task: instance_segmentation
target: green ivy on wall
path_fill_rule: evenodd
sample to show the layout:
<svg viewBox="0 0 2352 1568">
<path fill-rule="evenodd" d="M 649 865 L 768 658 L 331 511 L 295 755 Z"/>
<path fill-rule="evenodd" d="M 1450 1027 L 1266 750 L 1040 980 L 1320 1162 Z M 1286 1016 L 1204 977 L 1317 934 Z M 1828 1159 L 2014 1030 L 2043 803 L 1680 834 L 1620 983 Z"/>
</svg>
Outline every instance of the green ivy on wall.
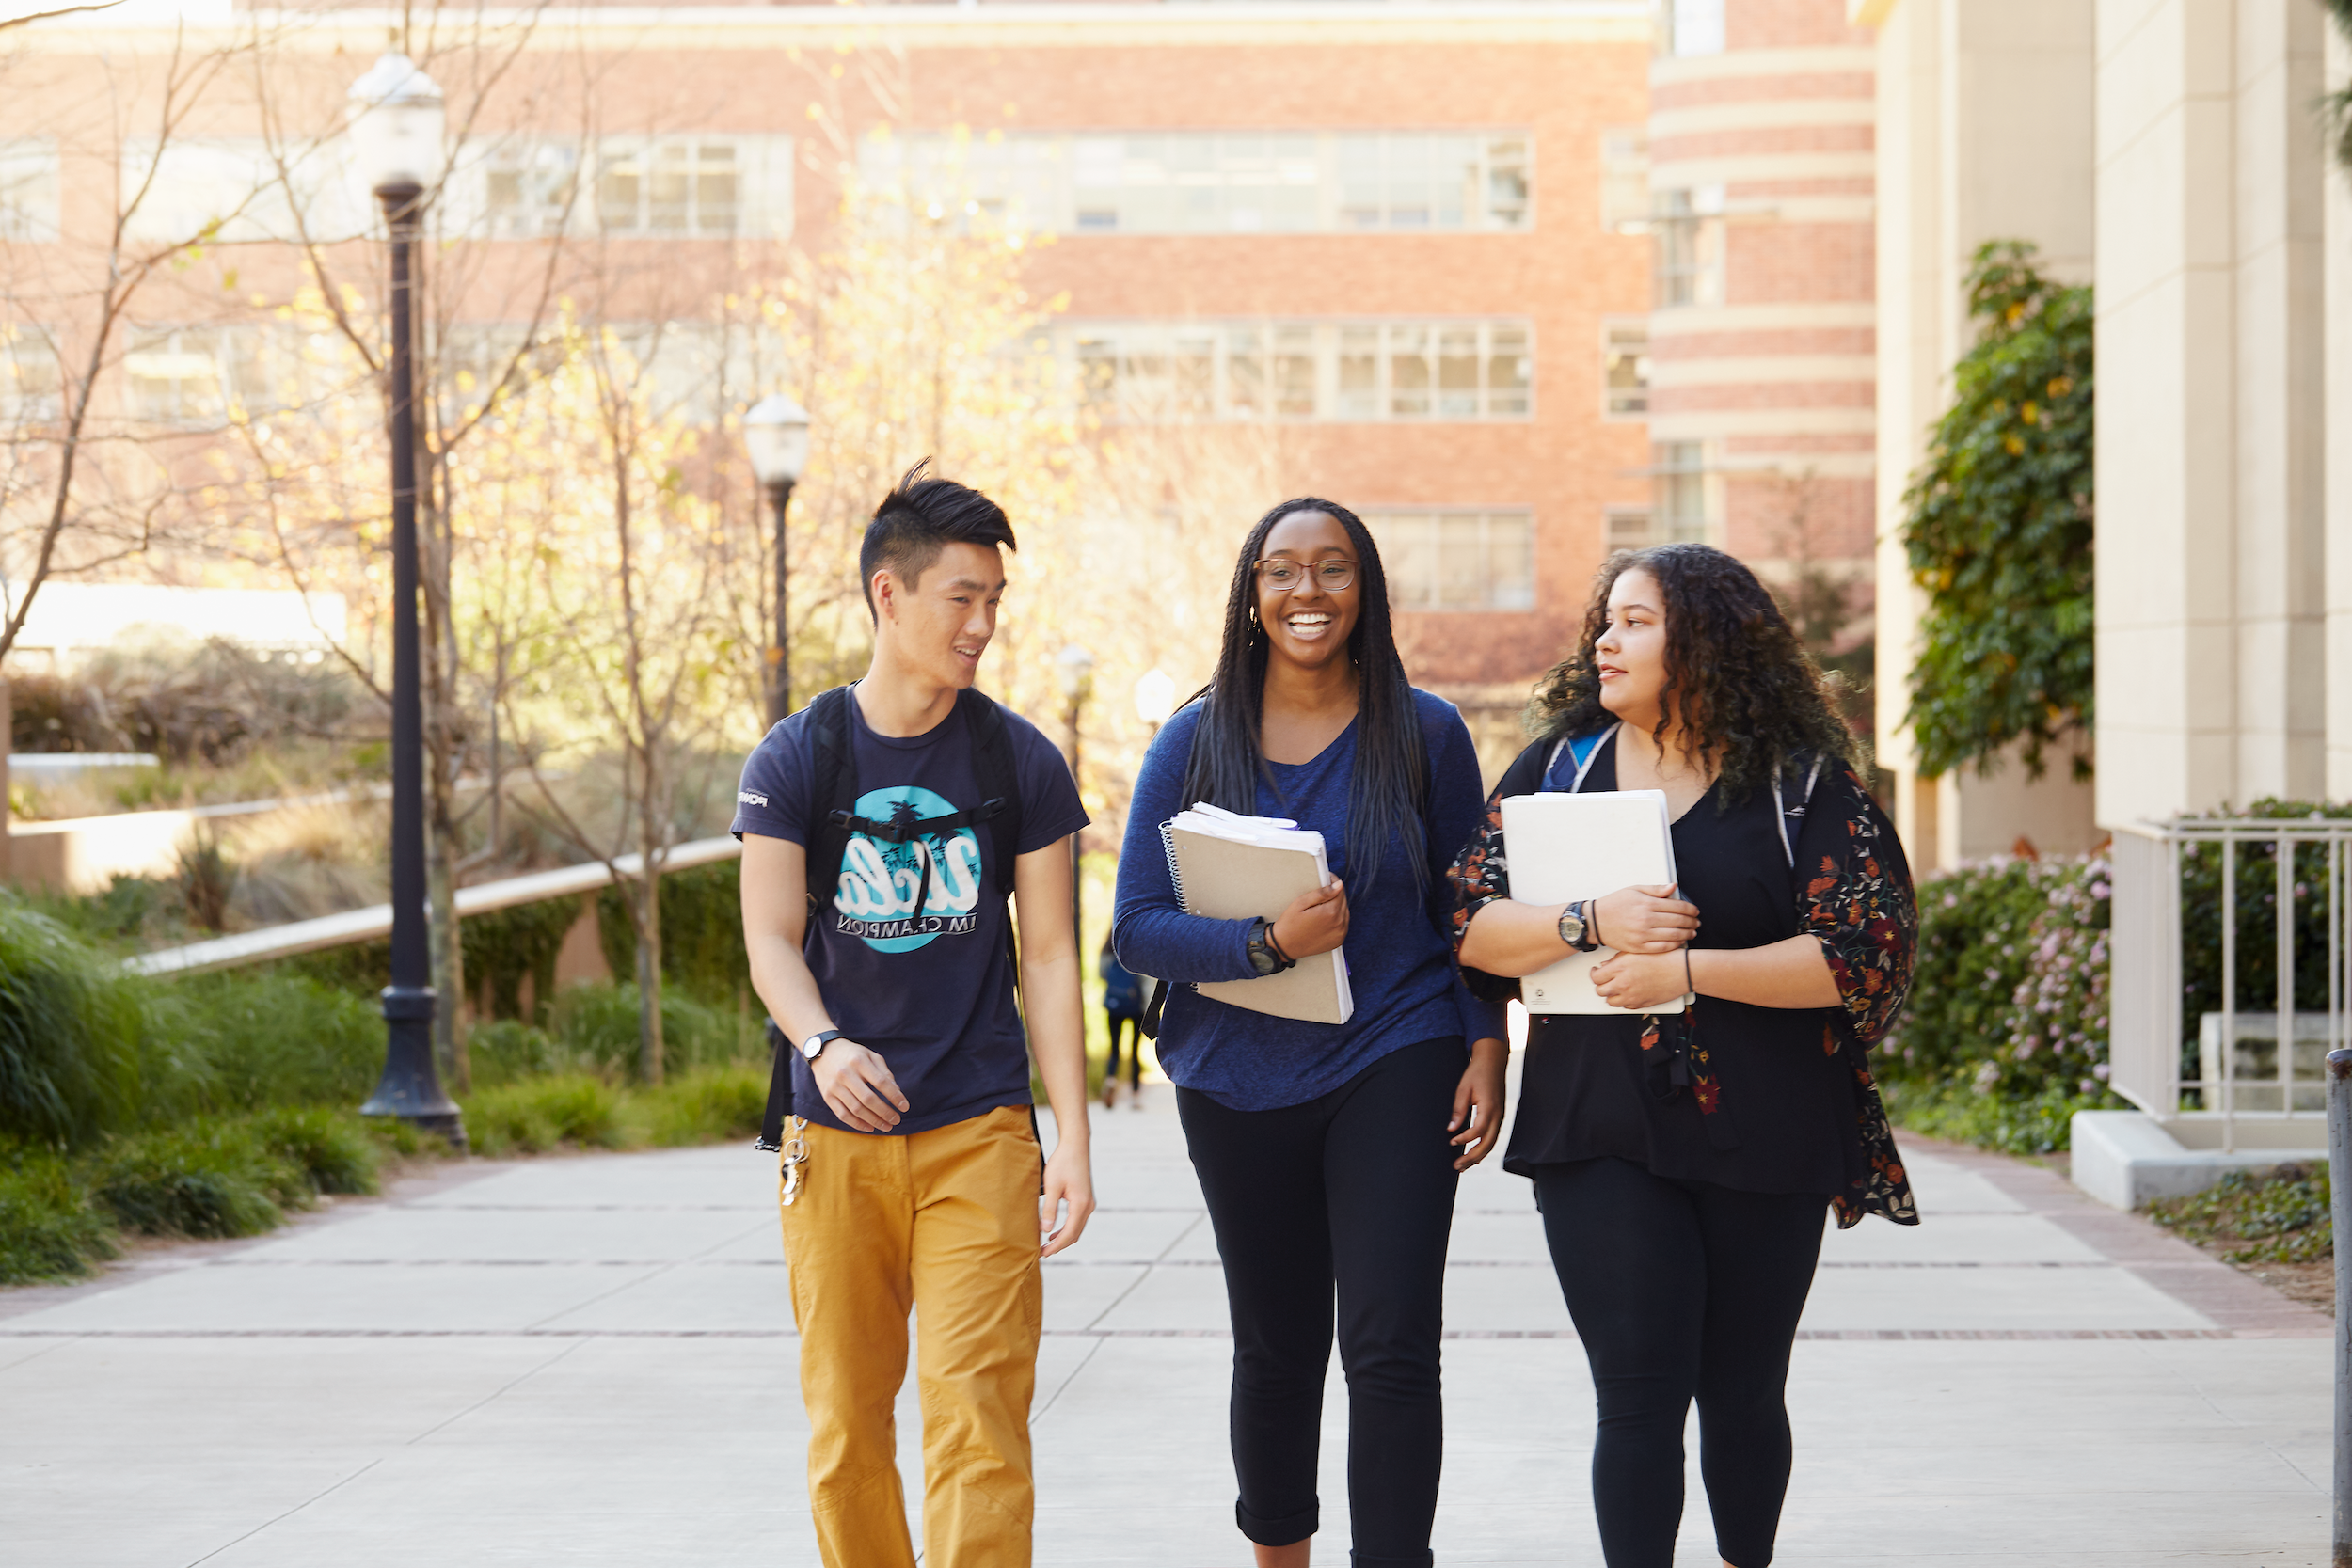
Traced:
<svg viewBox="0 0 2352 1568">
<path fill-rule="evenodd" d="M 739 860 L 726 860 L 662 874 L 660 883 L 660 915 L 663 978 L 707 1003 L 733 1007 L 749 992 L 748 962 L 743 941 Z M 635 974 L 636 941 L 619 888 L 608 887 L 597 895 L 598 933 L 605 960 L 616 979 L 625 980 Z"/>
<path fill-rule="evenodd" d="M 1955 366 L 1953 403 L 1935 427 L 1928 457 L 1905 497 L 1904 539 L 1914 580 L 1927 594 L 1907 719 L 1922 774 L 1940 775 L 1971 762 L 1988 771 L 1996 753 L 2018 742 L 2030 775 L 2042 774 L 2045 751 L 2090 730 L 2092 713 L 2093 328 L 2091 290 L 2055 283 L 2037 269 L 2031 244 L 1999 240 L 1979 248 L 1968 277 L 1970 312 L 1981 325 L 1979 341 Z"/>
</svg>

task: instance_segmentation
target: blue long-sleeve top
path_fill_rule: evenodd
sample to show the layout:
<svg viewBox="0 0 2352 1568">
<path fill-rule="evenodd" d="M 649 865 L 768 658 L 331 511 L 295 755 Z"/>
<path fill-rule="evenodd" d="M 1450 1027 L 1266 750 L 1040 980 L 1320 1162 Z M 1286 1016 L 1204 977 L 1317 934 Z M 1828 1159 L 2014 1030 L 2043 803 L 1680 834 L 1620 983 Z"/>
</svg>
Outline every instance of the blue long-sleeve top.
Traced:
<svg viewBox="0 0 2352 1568">
<path fill-rule="evenodd" d="M 1252 978 L 1246 947 L 1252 921 L 1211 919 L 1185 913 L 1175 893 L 1160 829 L 1165 821 L 1194 803 L 1181 794 L 1201 705 L 1187 705 L 1165 725 L 1146 756 L 1131 802 L 1118 879 L 1113 938 L 1120 962 L 1132 971 L 1171 982 L 1157 1043 L 1160 1064 L 1174 1081 L 1237 1111 L 1267 1110 L 1301 1103 L 1335 1089 L 1390 1051 L 1458 1033 L 1468 1041 L 1503 1036 L 1502 1008 L 1470 996 L 1451 961 L 1452 899 L 1445 868 L 1481 823 L 1485 799 L 1475 752 L 1459 712 L 1442 698 L 1413 690 L 1430 765 L 1430 788 L 1423 814 L 1425 886 L 1417 898 L 1408 852 L 1400 835 L 1382 847 L 1375 878 L 1357 865 L 1346 837 L 1348 802 L 1359 733 L 1354 722 L 1318 756 L 1303 764 L 1270 763 L 1254 808 L 1258 815 L 1289 817 L 1323 835 L 1331 870 L 1347 885 L 1351 918 L 1344 946 L 1355 1006 L 1350 1022 L 1339 1026 L 1274 1017 L 1203 997 L 1189 984 Z"/>
</svg>

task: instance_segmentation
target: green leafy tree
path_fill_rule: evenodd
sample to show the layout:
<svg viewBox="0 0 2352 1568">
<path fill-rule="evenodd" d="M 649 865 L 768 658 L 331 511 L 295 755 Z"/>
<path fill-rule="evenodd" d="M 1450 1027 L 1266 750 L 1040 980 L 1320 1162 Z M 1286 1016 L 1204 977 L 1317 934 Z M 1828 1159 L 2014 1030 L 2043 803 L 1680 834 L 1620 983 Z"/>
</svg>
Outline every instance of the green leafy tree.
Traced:
<svg viewBox="0 0 2352 1568">
<path fill-rule="evenodd" d="M 2036 269 L 2030 244 L 2002 240 L 1979 247 L 1968 277 L 1970 311 L 1981 325 L 1979 341 L 1955 366 L 1953 404 L 1935 427 L 1929 455 L 1905 498 L 1904 541 L 1914 579 L 1928 594 L 1907 717 L 1922 773 L 1935 776 L 1972 762 L 1987 772 L 2002 749 L 2019 742 L 2030 775 L 2042 775 L 2044 752 L 2090 730 L 2092 715 L 2093 327 L 2091 290 L 2058 284 Z M 2089 762 L 2077 754 L 2075 775 L 2088 776 Z"/>
</svg>

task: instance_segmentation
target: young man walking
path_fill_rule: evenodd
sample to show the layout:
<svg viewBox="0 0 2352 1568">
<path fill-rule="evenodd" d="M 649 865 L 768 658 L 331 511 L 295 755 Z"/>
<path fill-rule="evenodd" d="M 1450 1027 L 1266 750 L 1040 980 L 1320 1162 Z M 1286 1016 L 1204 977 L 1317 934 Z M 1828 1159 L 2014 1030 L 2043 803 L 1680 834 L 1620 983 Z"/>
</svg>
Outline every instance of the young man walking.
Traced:
<svg viewBox="0 0 2352 1568">
<path fill-rule="evenodd" d="M 733 830 L 743 842 L 742 897 L 752 979 L 787 1041 L 793 1117 L 782 1138 L 781 1213 L 811 1433 L 807 1473 L 819 1555 L 828 1568 L 913 1568 L 892 1418 L 915 1308 L 924 1424 L 924 1544 L 928 1568 L 1026 1568 L 1031 1555 L 1033 1484 L 1027 1425 L 1042 1311 L 1040 1259 L 1073 1243 L 1092 1212 L 1078 950 L 1073 927 L 1072 835 L 1088 821 L 1063 757 L 1034 727 L 972 689 L 1007 582 L 1002 551 L 1017 547 L 1005 513 L 983 495 L 917 467 L 883 499 L 866 533 L 859 564 L 876 633 L 869 672 L 774 726 L 745 764 Z M 1057 1137 L 1042 1169 L 1030 1088 L 1030 1051 L 1050 1098 Z M 1006 893 L 1018 910 L 1017 970 Z"/>
</svg>

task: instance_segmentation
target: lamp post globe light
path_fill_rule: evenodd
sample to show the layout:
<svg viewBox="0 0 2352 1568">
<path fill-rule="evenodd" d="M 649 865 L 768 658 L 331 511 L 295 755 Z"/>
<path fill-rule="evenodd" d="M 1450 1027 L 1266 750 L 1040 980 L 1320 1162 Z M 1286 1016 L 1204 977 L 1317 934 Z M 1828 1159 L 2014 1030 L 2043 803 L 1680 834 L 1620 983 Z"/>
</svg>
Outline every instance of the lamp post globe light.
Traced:
<svg viewBox="0 0 2352 1568">
<path fill-rule="evenodd" d="M 774 517 L 774 640 L 768 651 L 768 718 L 771 725 L 788 716 L 790 709 L 787 609 L 788 563 L 787 519 L 790 495 L 805 467 L 809 448 L 810 420 L 806 411 L 789 397 L 773 393 L 752 406 L 743 417 L 743 438 L 755 475 L 768 494 Z"/>
<path fill-rule="evenodd" d="M 1132 690 L 1136 715 L 1154 735 L 1174 708 L 1176 696 L 1175 677 L 1157 666 L 1137 678 Z"/>
<path fill-rule="evenodd" d="M 361 1114 L 396 1117 L 464 1148 L 465 1134 L 458 1108 L 443 1091 L 433 1057 L 432 1026 L 437 998 L 430 983 L 422 784 L 421 701 L 417 599 L 419 587 L 413 284 L 414 257 L 424 197 L 440 177 L 445 107 L 437 86 L 405 55 L 388 51 L 350 90 L 351 141 L 358 170 L 383 207 L 389 242 L 389 309 L 390 336 L 386 391 L 391 485 L 393 580 L 392 800 L 390 982 L 380 994 L 389 1040 L 383 1076 Z"/>
</svg>

